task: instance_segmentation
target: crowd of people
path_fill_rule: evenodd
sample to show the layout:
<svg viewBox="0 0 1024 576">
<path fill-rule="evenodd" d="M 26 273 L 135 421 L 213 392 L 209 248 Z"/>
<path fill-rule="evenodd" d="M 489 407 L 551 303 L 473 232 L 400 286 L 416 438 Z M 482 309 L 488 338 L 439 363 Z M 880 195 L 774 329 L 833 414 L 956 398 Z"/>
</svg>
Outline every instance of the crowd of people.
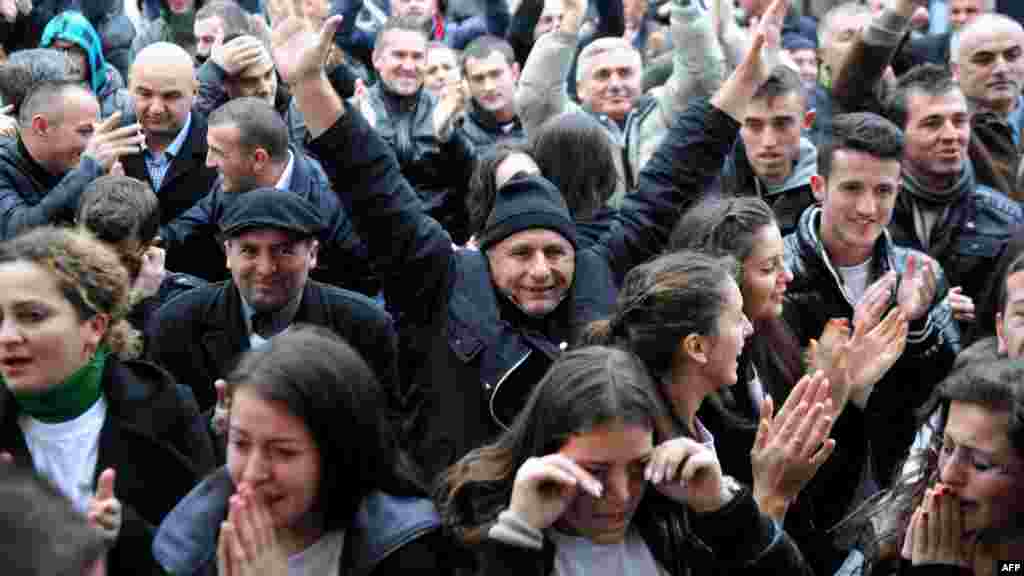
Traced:
<svg viewBox="0 0 1024 576">
<path fill-rule="evenodd" d="M 634 575 L 805 574 L 809 576 L 997 574 L 1000 561 L 1024 561 L 1024 20 L 1019 3 L 975 0 L 142 0 L 130 12 L 117 2 L 0 0 L 0 458 L 0 554 L 11 574 L 288 576 L 394 574 Z"/>
</svg>

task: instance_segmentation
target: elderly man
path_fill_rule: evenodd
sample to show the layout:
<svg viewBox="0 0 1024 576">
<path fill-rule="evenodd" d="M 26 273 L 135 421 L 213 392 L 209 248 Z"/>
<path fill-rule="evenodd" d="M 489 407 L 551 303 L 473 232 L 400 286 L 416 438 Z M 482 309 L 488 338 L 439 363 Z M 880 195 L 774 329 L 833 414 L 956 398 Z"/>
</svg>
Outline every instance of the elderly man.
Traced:
<svg viewBox="0 0 1024 576">
<path fill-rule="evenodd" d="M 759 50 L 751 53 L 710 103 L 694 102 L 681 115 L 642 174 L 639 192 L 626 197 L 612 230 L 591 246 L 581 247 L 560 191 L 538 175 L 513 178 L 498 190 L 493 208 L 478 239 L 481 250 L 456 250 L 444 230 L 426 212 L 385 143 L 357 112 L 334 92 L 322 70 L 320 55 L 329 43 L 338 19 L 331 19 L 318 37 L 291 19 L 277 26 L 274 56 L 283 77 L 292 85 L 313 137 L 310 147 L 319 156 L 367 246 L 389 304 L 399 315 L 405 363 L 416 370 L 410 374 L 411 452 L 430 476 L 490 439 L 513 420 L 536 382 L 585 324 L 607 315 L 614 305 L 615 284 L 630 268 L 660 252 L 681 208 L 699 193 L 718 170 L 737 135 L 745 106 L 766 75 Z M 765 29 L 778 36 L 782 16 L 766 19 Z"/>
<path fill-rule="evenodd" d="M 168 222 L 188 209 L 209 191 L 216 177 L 216 170 L 205 165 L 207 150 L 207 125 L 205 117 L 192 108 L 197 86 L 191 57 L 185 50 L 173 44 L 158 42 L 147 47 L 138 54 L 132 67 L 129 86 L 136 116 L 145 136 L 145 150 L 125 157 L 122 161 L 126 175 L 149 183 L 157 195 L 160 204 L 162 224 Z M 177 264 L 168 264 L 171 269 L 177 268 Z"/>
</svg>

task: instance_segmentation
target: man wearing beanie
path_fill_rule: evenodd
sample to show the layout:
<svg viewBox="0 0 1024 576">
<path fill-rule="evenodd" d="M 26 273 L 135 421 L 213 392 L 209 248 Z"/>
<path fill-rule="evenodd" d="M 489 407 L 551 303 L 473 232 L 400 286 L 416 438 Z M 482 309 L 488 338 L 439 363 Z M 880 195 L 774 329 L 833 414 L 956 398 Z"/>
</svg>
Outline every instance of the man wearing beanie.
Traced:
<svg viewBox="0 0 1024 576">
<path fill-rule="evenodd" d="M 323 227 L 315 206 L 298 195 L 272 188 L 259 188 L 228 201 L 219 223 L 231 279 L 186 292 L 160 308 L 152 317 L 147 328 L 148 358 L 169 370 L 177 381 L 191 386 L 202 411 L 211 408 L 216 400 L 214 381 L 224 377 L 244 351 L 259 346 L 292 324 L 305 323 L 327 327 L 349 342 L 373 368 L 383 388 L 389 391 L 396 380 L 395 336 L 390 316 L 376 303 L 362 295 L 308 279 L 309 273 L 315 266 Z"/>
<path fill-rule="evenodd" d="M 767 76 L 759 41 L 711 102 L 695 101 L 681 113 L 640 176 L 639 191 L 627 196 L 607 232 L 590 247 L 576 246 L 576 231 L 558 189 L 540 176 L 517 176 L 498 189 L 492 211 L 479 237 L 480 251 L 454 248 L 446 231 L 426 213 L 385 142 L 351 106 L 343 102 L 323 74 L 320 56 L 329 45 L 337 22 L 332 20 L 319 34 L 282 24 L 275 38 L 274 56 L 285 80 L 291 84 L 311 134 L 310 150 L 319 158 L 366 245 L 389 307 L 398 318 L 400 347 L 406 380 L 406 448 L 430 477 L 435 477 L 455 460 L 487 442 L 509 426 L 531 390 L 552 363 L 589 322 L 606 317 L 615 305 L 616 286 L 632 267 L 660 253 L 680 213 L 706 189 L 735 141 L 746 105 Z M 763 24 L 778 46 L 783 10 L 775 9 Z"/>
</svg>

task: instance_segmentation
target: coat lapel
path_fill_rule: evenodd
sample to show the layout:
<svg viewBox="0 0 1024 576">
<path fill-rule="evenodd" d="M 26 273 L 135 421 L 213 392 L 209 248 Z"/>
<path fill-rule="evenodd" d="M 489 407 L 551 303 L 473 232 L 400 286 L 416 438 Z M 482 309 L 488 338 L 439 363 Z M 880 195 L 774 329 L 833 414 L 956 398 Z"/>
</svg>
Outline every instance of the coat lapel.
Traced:
<svg viewBox="0 0 1024 576">
<path fill-rule="evenodd" d="M 213 305 L 208 311 L 205 318 L 206 329 L 203 330 L 200 343 L 206 359 L 206 365 L 212 369 L 211 373 L 216 377 L 223 376 L 234 367 L 238 357 L 248 348 L 247 339 L 247 331 L 242 313 L 240 296 L 232 281 L 226 281 Z M 209 383 L 195 383 L 203 385 L 213 385 Z"/>
</svg>

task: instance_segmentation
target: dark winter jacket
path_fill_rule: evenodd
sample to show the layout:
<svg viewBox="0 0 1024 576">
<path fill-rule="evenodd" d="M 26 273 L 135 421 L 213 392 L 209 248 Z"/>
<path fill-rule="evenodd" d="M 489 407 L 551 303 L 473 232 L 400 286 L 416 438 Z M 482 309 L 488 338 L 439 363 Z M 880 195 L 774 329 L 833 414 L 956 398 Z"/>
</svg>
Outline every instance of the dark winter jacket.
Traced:
<svg viewBox="0 0 1024 576">
<path fill-rule="evenodd" d="M 800 153 L 789 177 L 780 186 L 768 187 L 757 177 L 751 165 L 742 139 L 738 140 L 731 154 L 727 157 L 722 173 L 722 190 L 724 194 L 740 196 L 758 196 L 771 206 L 783 235 L 795 231 L 801 214 L 808 207 L 815 204 L 809 178 L 817 173 L 817 150 L 810 140 L 803 138 L 800 143 Z"/>
<path fill-rule="evenodd" d="M 156 529 L 167 513 L 215 466 L 210 438 L 192 397 L 179 389 L 169 374 L 150 363 L 118 360 L 112 355 L 107 358 L 101 385 L 108 412 L 99 435 L 98 459 L 93 482 L 108 467 L 116 471 L 115 495 L 122 503 L 122 524 L 116 544 L 108 555 L 108 573 L 112 575 L 131 575 L 160 574 L 150 551 Z M 31 466 L 31 457 L 18 422 L 18 407 L 6 388 L 0 395 L 0 451 L 10 452 L 18 465 Z"/>
<path fill-rule="evenodd" d="M 441 530 L 440 518 L 429 499 L 397 496 L 377 491 L 364 499 L 351 522 L 346 527 L 339 576 L 410 574 L 443 575 L 450 572 Z M 153 544 L 153 556 L 167 573 L 179 576 L 217 576 L 217 544 L 220 525 L 227 517 L 228 499 L 236 491 L 226 468 L 220 468 L 208 477 L 179 503 L 160 526 Z"/>
<path fill-rule="evenodd" d="M 795 545 L 777 524 L 760 513 L 749 491 L 745 489 L 721 510 L 705 514 L 695 514 L 684 505 L 663 497 L 652 488 L 648 488 L 632 521 L 657 563 L 672 576 L 724 575 L 733 573 L 775 575 L 780 574 L 809 576 L 813 574 Z M 545 538 L 543 549 L 537 550 L 514 546 L 490 539 L 477 549 L 478 568 L 476 574 L 491 576 L 547 576 L 554 573 L 555 545 Z"/>
<path fill-rule="evenodd" d="M 915 410 L 925 402 L 934 388 L 949 372 L 960 349 L 960 333 L 945 299 L 948 287 L 940 269 L 937 279 L 937 290 L 927 316 L 910 323 L 906 348 L 899 360 L 875 386 L 866 408 L 866 427 L 872 453 L 873 474 L 879 485 L 887 485 L 896 467 L 905 457 L 917 428 Z M 794 275 L 785 295 L 784 317 L 803 347 L 812 338 L 818 338 L 830 318 L 847 318 L 852 322 L 854 306 L 837 271 L 830 261 L 819 235 L 821 209 L 814 207 L 805 211 L 796 232 L 784 238 L 786 268 Z M 922 259 L 925 255 L 910 249 L 896 246 L 885 230 L 876 242 L 870 282 L 892 269 L 902 275 L 911 254 Z"/>
<path fill-rule="evenodd" d="M 318 266 L 314 273 L 316 278 L 349 289 L 368 294 L 374 294 L 364 246 L 355 234 L 351 221 L 338 202 L 337 197 L 330 189 L 330 183 L 318 162 L 293 144 L 290 148 L 294 161 L 289 193 L 294 193 L 309 201 L 317 208 L 326 229 L 321 238 L 321 251 L 318 255 Z M 218 178 L 211 191 L 183 214 L 161 228 L 162 246 L 171 254 L 187 254 L 187 260 L 177 258 L 181 263 L 177 269 L 211 281 L 227 279 L 223 247 L 219 239 L 219 222 L 226 207 L 233 201 L 244 201 L 244 195 L 223 192 L 222 181 Z"/>
<path fill-rule="evenodd" d="M 501 124 L 495 119 L 494 115 L 473 103 L 456 128 L 456 130 L 461 132 L 475 148 L 481 148 L 493 145 L 501 141 L 512 140 L 524 140 L 526 135 L 521 122 L 516 115 L 509 124 Z"/>
<path fill-rule="evenodd" d="M 576 251 L 574 280 L 567 298 L 545 318 L 528 319 L 494 288 L 486 256 L 478 251 L 456 250 L 442 227 L 427 215 L 412 188 L 401 173 L 390 148 L 351 106 L 338 122 L 309 145 L 318 154 L 368 248 L 373 266 L 381 281 L 386 300 L 398 318 L 404 366 L 412 368 L 408 374 L 409 452 L 431 477 L 471 450 L 491 440 L 521 407 L 526 396 L 560 352 L 587 323 L 607 316 L 614 308 L 617 286 L 628 270 L 660 252 L 681 210 L 696 197 L 720 166 L 738 133 L 738 124 L 726 114 L 698 101 L 685 111 L 641 176 L 641 192 L 627 196 L 610 229 L 593 246 Z"/>
<path fill-rule="evenodd" d="M 81 194 L 90 183 L 104 173 L 102 166 L 89 156 L 83 156 L 77 167 L 62 175 L 53 175 L 32 159 L 21 139 L 2 138 L 0 142 L 0 240 L 6 240 L 30 228 L 48 224 L 55 225 L 73 223 Z"/>
<path fill-rule="evenodd" d="M 243 313 L 241 296 L 231 280 L 188 291 L 158 309 L 147 327 L 147 357 L 166 368 L 182 383 L 192 388 L 201 409 L 206 410 L 214 406 L 216 399 L 213 383 L 233 369 L 242 353 L 249 349 L 249 333 Z M 344 339 L 364 358 L 377 376 L 383 390 L 391 393 L 397 381 L 397 368 L 395 336 L 391 318 L 377 303 L 362 295 L 313 281 L 307 281 L 292 324 L 303 323 L 327 327 Z"/>
</svg>

